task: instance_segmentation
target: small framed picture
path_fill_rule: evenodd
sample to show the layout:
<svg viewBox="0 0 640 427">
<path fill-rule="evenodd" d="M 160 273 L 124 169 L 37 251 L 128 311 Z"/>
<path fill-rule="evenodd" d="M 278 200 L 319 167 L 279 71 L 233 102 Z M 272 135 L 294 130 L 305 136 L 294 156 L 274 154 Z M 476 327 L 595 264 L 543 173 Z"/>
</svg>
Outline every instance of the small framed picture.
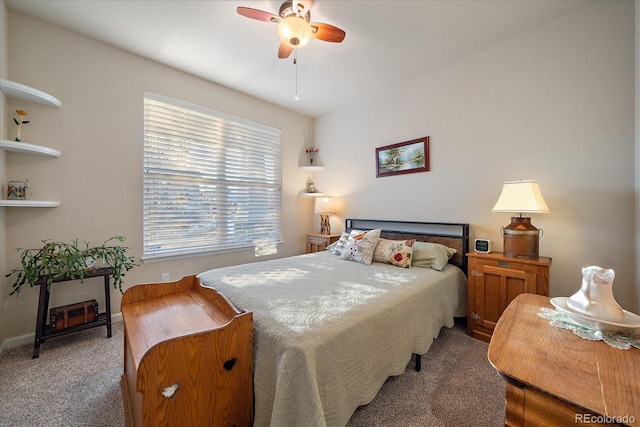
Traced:
<svg viewBox="0 0 640 427">
<path fill-rule="evenodd" d="M 429 171 L 429 136 L 382 147 L 376 148 L 376 177 L 380 177 L 412 173 Z"/>
</svg>

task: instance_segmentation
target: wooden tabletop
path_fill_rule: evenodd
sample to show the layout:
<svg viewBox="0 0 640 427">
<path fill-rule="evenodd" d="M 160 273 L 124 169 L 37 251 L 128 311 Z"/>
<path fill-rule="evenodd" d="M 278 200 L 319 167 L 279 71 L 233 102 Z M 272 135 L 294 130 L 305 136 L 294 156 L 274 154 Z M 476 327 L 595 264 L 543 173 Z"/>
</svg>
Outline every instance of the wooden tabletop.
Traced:
<svg viewBox="0 0 640 427">
<path fill-rule="evenodd" d="M 538 316 L 542 307 L 553 308 L 548 297 L 530 294 L 521 294 L 508 306 L 497 323 L 488 351 L 488 358 L 497 371 L 511 381 L 535 388 L 545 393 L 596 413 L 612 417 L 632 416 L 635 420 L 630 425 L 640 425 L 640 350 L 633 348 L 626 350 L 616 349 L 601 341 L 592 341 L 580 338 L 571 331 L 551 326 L 547 320 Z"/>
</svg>

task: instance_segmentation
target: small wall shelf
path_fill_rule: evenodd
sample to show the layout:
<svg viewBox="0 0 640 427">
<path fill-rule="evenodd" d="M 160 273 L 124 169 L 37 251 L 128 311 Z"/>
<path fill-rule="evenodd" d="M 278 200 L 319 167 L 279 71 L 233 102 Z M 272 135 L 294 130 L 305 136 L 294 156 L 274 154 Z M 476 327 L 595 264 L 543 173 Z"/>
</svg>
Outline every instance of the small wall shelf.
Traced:
<svg viewBox="0 0 640 427">
<path fill-rule="evenodd" d="M 321 192 L 315 192 L 311 193 L 304 191 L 300 191 L 298 194 L 298 196 L 305 197 L 323 197 L 325 194 Z"/>
<path fill-rule="evenodd" d="M 58 207 L 61 203 L 57 201 L 51 201 L 29 200 L 0 200 L 0 207 L 42 207 L 47 208 Z"/>
<path fill-rule="evenodd" d="M 9 98 L 25 101 L 56 108 L 61 108 L 62 102 L 53 96 L 39 90 L 25 85 L 8 80 L 0 79 L 0 90 Z"/>
<path fill-rule="evenodd" d="M 315 171 L 319 171 L 324 170 L 324 167 L 322 166 L 317 166 L 308 165 L 304 166 L 299 166 L 299 169 L 302 170 Z"/>
<path fill-rule="evenodd" d="M 55 149 L 43 146 L 21 142 L 1 139 L 0 142 L 0 149 L 9 152 L 23 153 L 28 154 L 32 154 L 55 157 L 61 157 L 61 152 Z"/>
</svg>

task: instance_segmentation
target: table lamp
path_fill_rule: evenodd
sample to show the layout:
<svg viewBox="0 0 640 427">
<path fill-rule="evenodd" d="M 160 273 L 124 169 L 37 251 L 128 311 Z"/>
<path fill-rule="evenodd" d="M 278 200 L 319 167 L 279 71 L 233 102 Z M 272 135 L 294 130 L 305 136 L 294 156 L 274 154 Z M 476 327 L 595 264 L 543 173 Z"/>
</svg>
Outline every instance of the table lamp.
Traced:
<svg viewBox="0 0 640 427">
<path fill-rule="evenodd" d="M 534 259 L 539 257 L 539 240 L 544 230 L 534 227 L 531 223 L 531 218 L 522 214 L 531 213 L 548 213 L 549 209 L 541 193 L 538 182 L 533 180 L 524 180 L 505 182 L 498 200 L 491 212 L 507 212 L 519 214 L 511 217 L 511 222 L 508 226 L 500 228 L 503 236 L 503 251 L 505 256 Z"/>
<path fill-rule="evenodd" d="M 320 214 L 321 221 L 320 225 L 321 229 L 320 233 L 326 235 L 331 234 L 330 222 L 329 218 L 329 214 L 335 213 L 335 202 L 334 198 L 328 197 L 320 197 L 315 199 L 315 207 L 314 212 Z"/>
</svg>

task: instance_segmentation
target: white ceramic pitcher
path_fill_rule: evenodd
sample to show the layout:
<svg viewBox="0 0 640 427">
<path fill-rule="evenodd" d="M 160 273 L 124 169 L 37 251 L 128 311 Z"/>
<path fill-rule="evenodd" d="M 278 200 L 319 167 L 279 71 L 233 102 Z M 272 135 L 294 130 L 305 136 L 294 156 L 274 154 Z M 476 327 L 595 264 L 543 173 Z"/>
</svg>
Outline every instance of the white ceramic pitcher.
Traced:
<svg viewBox="0 0 640 427">
<path fill-rule="evenodd" d="M 624 318 L 624 311 L 616 302 L 613 295 L 612 289 L 615 272 L 611 269 L 606 269 L 596 266 L 582 267 L 582 283 L 579 291 L 569 298 L 567 302 L 567 306 L 576 312 L 584 314 L 595 319 L 608 321 L 618 323 L 622 322 Z"/>
</svg>

